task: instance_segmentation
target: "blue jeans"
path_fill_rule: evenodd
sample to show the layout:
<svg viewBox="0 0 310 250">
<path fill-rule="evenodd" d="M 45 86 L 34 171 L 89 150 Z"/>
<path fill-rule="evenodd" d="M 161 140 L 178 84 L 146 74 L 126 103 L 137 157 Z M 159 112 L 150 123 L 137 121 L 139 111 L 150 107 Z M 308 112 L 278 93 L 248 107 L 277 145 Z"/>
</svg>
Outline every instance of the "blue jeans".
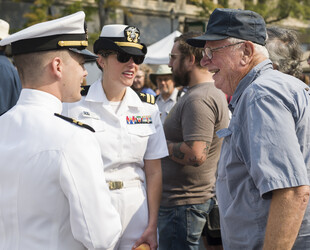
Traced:
<svg viewBox="0 0 310 250">
<path fill-rule="evenodd" d="M 205 203 L 201 204 L 186 205 L 170 207 L 160 207 L 159 212 L 158 222 L 159 244 L 159 250 L 199 250 L 199 240 L 205 224 L 206 222 L 206 217 L 212 208 L 214 203 L 213 199 L 208 199 Z"/>
</svg>

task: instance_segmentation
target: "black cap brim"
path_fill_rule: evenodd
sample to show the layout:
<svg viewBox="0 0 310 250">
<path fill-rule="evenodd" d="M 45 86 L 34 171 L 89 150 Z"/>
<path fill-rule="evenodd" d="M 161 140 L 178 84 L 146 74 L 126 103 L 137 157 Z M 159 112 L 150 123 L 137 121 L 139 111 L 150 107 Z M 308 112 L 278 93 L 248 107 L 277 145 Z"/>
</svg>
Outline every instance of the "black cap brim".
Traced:
<svg viewBox="0 0 310 250">
<path fill-rule="evenodd" d="M 229 37 L 227 36 L 213 34 L 211 35 L 204 34 L 204 35 L 196 37 L 191 38 L 186 41 L 188 44 L 194 47 L 204 48 L 206 41 L 212 41 L 223 40 Z"/>
<path fill-rule="evenodd" d="M 132 46 L 119 46 L 113 41 L 109 39 L 100 37 L 99 39 L 95 41 L 94 46 L 94 51 L 97 55 L 100 50 L 109 50 L 118 51 L 124 53 L 131 54 L 129 55 L 145 56 L 145 55 L 147 51 L 147 47 L 143 44 L 138 44 L 143 46 L 142 50 L 136 47 Z"/>
<path fill-rule="evenodd" d="M 86 49 L 81 50 L 74 48 L 67 48 L 71 51 L 78 54 L 82 55 L 84 57 L 85 61 L 89 62 L 91 61 L 95 61 L 98 57 L 94 54 L 88 50 Z"/>
</svg>

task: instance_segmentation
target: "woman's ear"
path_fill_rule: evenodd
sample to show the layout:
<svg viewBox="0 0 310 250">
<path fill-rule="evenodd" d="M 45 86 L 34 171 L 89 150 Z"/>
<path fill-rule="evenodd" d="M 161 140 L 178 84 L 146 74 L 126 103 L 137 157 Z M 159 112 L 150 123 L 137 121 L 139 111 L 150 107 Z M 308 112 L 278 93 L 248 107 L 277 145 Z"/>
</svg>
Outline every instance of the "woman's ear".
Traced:
<svg viewBox="0 0 310 250">
<path fill-rule="evenodd" d="M 252 42 L 248 41 L 246 41 L 245 43 L 244 41 L 243 48 L 244 46 L 243 50 L 243 54 L 241 62 L 242 65 L 250 64 L 248 63 L 252 60 L 254 53 L 254 44 Z"/>
</svg>

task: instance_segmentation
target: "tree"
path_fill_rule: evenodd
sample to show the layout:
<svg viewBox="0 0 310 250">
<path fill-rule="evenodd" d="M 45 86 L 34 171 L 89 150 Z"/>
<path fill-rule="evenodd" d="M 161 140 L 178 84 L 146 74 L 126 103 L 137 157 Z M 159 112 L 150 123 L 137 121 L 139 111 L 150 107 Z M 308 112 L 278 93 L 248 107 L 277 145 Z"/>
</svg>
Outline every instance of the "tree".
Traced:
<svg viewBox="0 0 310 250">
<path fill-rule="evenodd" d="M 267 24 L 278 22 L 285 19 L 289 17 L 296 18 L 300 20 L 310 20 L 310 0 L 263 0 L 254 1 L 252 0 L 244 0 L 244 9 L 252 10 L 260 14 L 265 20 Z M 217 7 L 222 7 L 229 8 L 229 0 L 218 0 L 219 5 L 214 4 L 212 0 L 191 0 L 192 3 L 201 9 L 198 14 L 198 16 L 203 17 L 209 17 L 213 10 Z"/>
<path fill-rule="evenodd" d="M 198 12 L 198 16 L 201 17 L 205 17 L 209 18 L 209 17 L 214 9 L 218 7 L 223 7 L 222 5 L 214 4 L 212 0 L 191 0 L 191 3 L 200 8 L 202 9 L 199 11 Z"/>
<path fill-rule="evenodd" d="M 274 0 L 276 1 L 259 0 L 257 4 L 253 4 L 253 0 L 245 0 L 245 9 L 253 10 L 263 16 L 267 24 L 278 22 L 285 19 L 289 17 L 296 18 L 300 20 L 310 20 L 310 0 Z"/>
<path fill-rule="evenodd" d="M 109 18 L 114 18 L 116 14 L 115 11 L 117 9 L 122 9 L 125 15 L 130 16 L 132 15 L 126 8 L 121 6 L 121 1 L 119 0 L 95 0 L 96 3 L 98 7 L 99 13 L 98 12 L 99 15 L 100 27 L 102 27 L 108 23 Z"/>
<path fill-rule="evenodd" d="M 42 22 L 47 21 L 58 18 L 60 16 L 52 16 L 51 9 L 52 3 L 53 5 L 54 0 L 35 0 L 33 4 L 30 8 L 30 12 L 24 14 L 25 19 L 26 17 L 26 22 L 24 26 L 24 27 L 28 27 L 34 24 Z M 20 2 L 20 0 L 15 0 L 16 2 Z"/>
</svg>

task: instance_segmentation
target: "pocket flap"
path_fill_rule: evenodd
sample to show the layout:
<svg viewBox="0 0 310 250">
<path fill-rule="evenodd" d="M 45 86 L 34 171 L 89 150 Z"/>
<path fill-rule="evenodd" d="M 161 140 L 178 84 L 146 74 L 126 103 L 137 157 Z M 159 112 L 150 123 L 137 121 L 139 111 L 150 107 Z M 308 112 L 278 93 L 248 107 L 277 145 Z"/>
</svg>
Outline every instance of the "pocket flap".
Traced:
<svg viewBox="0 0 310 250">
<path fill-rule="evenodd" d="M 148 136 L 153 134 L 156 133 L 156 130 L 154 125 L 152 124 L 128 124 L 127 126 L 127 130 L 129 134 L 140 136 Z"/>
</svg>

